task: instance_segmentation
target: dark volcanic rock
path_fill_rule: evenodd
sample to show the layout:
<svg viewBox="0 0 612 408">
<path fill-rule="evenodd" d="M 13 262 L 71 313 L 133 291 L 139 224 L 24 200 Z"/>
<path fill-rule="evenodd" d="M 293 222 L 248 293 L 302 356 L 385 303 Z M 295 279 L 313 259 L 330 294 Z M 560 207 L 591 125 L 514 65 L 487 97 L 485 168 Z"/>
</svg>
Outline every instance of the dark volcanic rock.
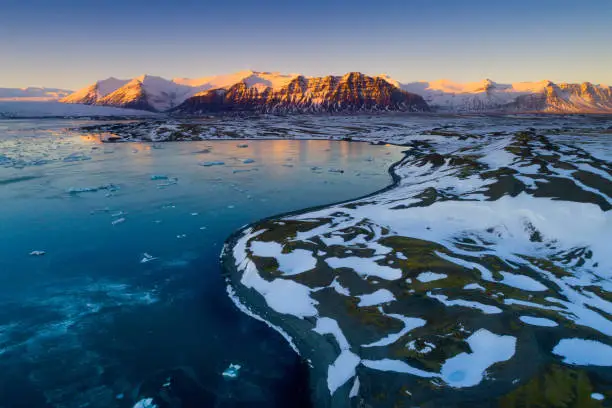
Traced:
<svg viewBox="0 0 612 408">
<path fill-rule="evenodd" d="M 381 78 L 370 77 L 360 73 L 353 72 L 340 77 L 329 76 L 316 78 L 297 77 L 280 89 L 249 87 L 244 81 L 225 89 L 216 89 L 202 92 L 188 99 L 173 112 L 189 114 L 208 112 L 233 111 L 254 111 L 270 113 L 315 112 L 405 111 L 428 111 L 429 107 L 420 95 L 405 92 Z"/>
</svg>

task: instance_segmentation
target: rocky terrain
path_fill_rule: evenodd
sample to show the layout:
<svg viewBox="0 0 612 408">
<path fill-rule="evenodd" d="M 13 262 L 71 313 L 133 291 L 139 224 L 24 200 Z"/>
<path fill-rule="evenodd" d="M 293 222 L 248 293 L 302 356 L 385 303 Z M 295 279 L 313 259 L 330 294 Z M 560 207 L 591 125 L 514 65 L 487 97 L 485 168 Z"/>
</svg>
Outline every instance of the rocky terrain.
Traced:
<svg viewBox="0 0 612 408">
<path fill-rule="evenodd" d="M 232 74 L 192 79 L 186 78 L 166 79 L 149 75 L 145 75 L 129 80 L 120 80 L 113 77 L 94 83 L 60 100 L 65 103 L 109 106 L 147 110 L 157 112 L 168 112 L 174 115 L 199 115 L 207 113 L 250 111 L 273 113 L 352 112 L 374 111 L 428 111 L 458 113 L 612 113 L 612 88 L 587 82 L 579 84 L 563 83 L 558 84 L 547 80 L 537 82 L 499 83 L 489 79 L 470 83 L 459 83 L 447 80 L 402 83 L 386 75 L 370 76 L 355 72 L 341 76 L 309 77 L 298 74 L 284 74 L 268 72 L 242 71 Z"/>
<path fill-rule="evenodd" d="M 340 77 L 329 76 L 318 78 L 307 78 L 300 75 L 278 90 L 267 87 L 248 86 L 243 81 L 226 89 L 211 90 L 194 95 L 173 111 L 187 114 L 238 110 L 271 113 L 287 113 L 298 112 L 302 113 L 317 112 L 400 111 L 418 112 L 429 111 L 428 106 L 420 96 L 403 91 L 381 78 L 367 76 L 360 73 L 353 72 Z"/>
<path fill-rule="evenodd" d="M 418 82 L 406 84 L 397 84 L 401 88 L 423 96 L 432 109 L 439 111 L 445 111 L 462 113 L 479 112 L 514 112 L 521 113 L 532 112 L 555 113 L 612 113 L 612 87 L 596 85 L 587 82 L 580 84 L 570 84 L 566 83 L 556 84 L 550 81 L 530 82 L 507 84 L 499 84 L 488 79 L 480 82 L 470 83 L 456 83 L 444 80 L 431 82 Z"/>
<path fill-rule="evenodd" d="M 591 123 L 591 128 L 562 130 L 544 126 L 536 128 L 514 120 L 514 127 L 492 128 L 464 122 L 421 133 L 388 138 L 407 147 L 406 158 L 395 166 L 396 185 L 382 192 L 350 202 L 269 219 L 244 228 L 230 239 L 222 257 L 227 271 L 228 292 L 241 309 L 277 329 L 312 366 L 312 391 L 318 407 L 605 407 L 612 398 L 612 335 L 609 239 L 612 203 L 612 145 L 609 121 Z"/>
</svg>

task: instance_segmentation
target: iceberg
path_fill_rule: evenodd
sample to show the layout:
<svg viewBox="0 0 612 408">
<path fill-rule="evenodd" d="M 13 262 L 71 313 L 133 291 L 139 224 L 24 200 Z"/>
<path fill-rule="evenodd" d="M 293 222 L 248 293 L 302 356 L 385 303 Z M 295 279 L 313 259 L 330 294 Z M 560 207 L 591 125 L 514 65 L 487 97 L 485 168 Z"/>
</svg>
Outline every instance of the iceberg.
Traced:
<svg viewBox="0 0 612 408">
<path fill-rule="evenodd" d="M 239 374 L 239 370 L 241 369 L 241 365 L 237 364 L 230 363 L 229 367 L 225 370 L 223 371 L 222 376 L 226 378 L 232 379 L 237 378 Z"/>
<path fill-rule="evenodd" d="M 147 253 L 145 253 L 144 252 L 143 257 L 140 262 L 141 263 L 147 263 L 154 260 L 158 259 L 157 257 L 153 257 L 153 256 Z"/>
<path fill-rule="evenodd" d="M 226 164 L 222 161 L 209 161 L 207 162 L 201 162 L 200 165 L 205 167 L 209 167 L 218 165 L 222 165 Z"/>
</svg>

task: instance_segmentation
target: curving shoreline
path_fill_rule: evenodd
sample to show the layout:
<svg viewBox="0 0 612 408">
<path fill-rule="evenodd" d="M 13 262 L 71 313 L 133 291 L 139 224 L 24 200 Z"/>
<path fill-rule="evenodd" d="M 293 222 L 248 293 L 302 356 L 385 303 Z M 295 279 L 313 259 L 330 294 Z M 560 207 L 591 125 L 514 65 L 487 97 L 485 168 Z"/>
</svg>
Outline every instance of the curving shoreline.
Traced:
<svg viewBox="0 0 612 408">
<path fill-rule="evenodd" d="M 226 280 L 228 295 L 239 310 L 255 319 L 263 322 L 283 336 L 291 347 L 310 368 L 310 385 L 314 406 L 324 408 L 343 408 L 349 406 L 349 401 L 338 392 L 331 399 L 327 387 L 326 380 L 327 372 L 323 369 L 333 362 L 338 353 L 338 347 L 333 342 L 327 341 L 324 336 L 317 335 L 312 331 L 317 324 L 311 319 L 292 319 L 284 318 L 279 314 L 271 312 L 265 301 L 257 291 L 251 289 L 247 289 L 239 283 L 242 273 L 236 266 L 237 261 L 232 250 L 237 243 L 249 230 L 265 221 L 283 218 L 360 200 L 376 196 L 397 187 L 402 178 L 394 171 L 407 157 L 405 150 L 404 157 L 390 166 L 388 172 L 392 179 L 391 184 L 370 194 L 355 198 L 270 216 L 244 226 L 229 236 L 226 240 L 220 256 L 224 276 Z M 354 141 L 358 143 L 371 143 L 364 141 Z"/>
<path fill-rule="evenodd" d="M 345 330 L 348 326 L 347 337 L 338 328 L 322 327 L 322 321 L 329 322 L 327 317 L 321 318 L 318 312 L 297 316 L 272 310 L 265 293 L 243 285 L 242 278 L 254 269 L 257 279 L 269 279 L 273 281 L 284 274 L 277 270 L 283 256 L 280 252 L 276 258 L 277 264 L 265 260 L 272 255 L 258 255 L 253 258 L 253 253 L 235 249 L 240 245 L 245 244 L 261 233 L 277 236 L 258 239 L 257 243 L 279 243 L 289 248 L 286 253 L 290 254 L 298 248 L 304 248 L 316 254 L 318 266 L 329 259 L 323 259 L 315 248 L 323 248 L 336 254 L 343 250 L 348 254 L 347 248 L 357 248 L 348 246 L 346 235 L 340 246 L 322 241 L 318 236 L 310 234 L 316 240 L 307 245 L 295 237 L 296 231 L 299 235 L 309 229 L 302 224 L 315 221 L 316 225 L 328 226 L 334 223 L 329 219 L 347 217 L 357 217 L 361 207 L 377 209 L 377 202 L 396 202 L 401 203 L 385 210 L 385 204 L 381 204 L 381 212 L 396 209 L 410 215 L 404 209 L 416 208 L 418 212 L 429 211 L 436 206 L 464 211 L 472 205 L 462 206 L 465 201 L 473 200 L 476 217 L 479 211 L 491 211 L 502 214 L 508 211 L 512 212 L 516 206 L 523 206 L 531 211 L 550 210 L 540 205 L 549 202 L 535 196 L 559 196 L 568 207 L 590 212 L 594 217 L 608 217 L 609 203 L 605 198 L 606 182 L 597 177 L 597 172 L 605 178 L 607 162 L 593 157 L 580 148 L 550 140 L 531 131 L 517 131 L 511 135 L 498 138 L 473 138 L 468 135 L 442 135 L 437 146 L 429 146 L 430 138 L 406 137 L 404 146 L 410 142 L 415 149 L 411 153 L 405 152 L 405 157 L 394 164 L 389 170 L 394 182 L 385 188 L 363 197 L 341 202 L 274 216 L 256 222 L 237 231 L 228 238 L 221 257 L 230 296 L 237 306 L 249 314 L 256 316 L 284 334 L 299 352 L 304 360 L 309 362 L 311 367 L 311 390 L 316 407 L 342 407 L 373 403 L 374 389 L 392 391 L 405 382 L 412 385 L 407 389 L 401 387 L 411 399 L 414 392 L 415 403 L 425 406 L 461 406 L 469 401 L 483 407 L 495 406 L 497 399 L 505 405 L 521 397 L 526 392 L 519 385 L 537 381 L 540 371 L 559 370 L 570 377 L 575 375 L 584 376 L 591 382 L 589 387 L 600 387 L 612 380 L 607 376 L 595 375 L 593 370 L 573 371 L 572 364 L 562 364 L 559 359 L 550 354 L 551 340 L 541 341 L 528 340 L 531 336 L 544 330 L 533 326 L 559 327 L 553 330 L 555 340 L 575 335 L 600 339 L 606 339 L 592 334 L 598 331 L 605 334 L 608 330 L 607 324 L 603 321 L 598 325 L 577 319 L 570 319 L 587 328 L 578 330 L 572 324 L 559 326 L 558 321 L 564 314 L 553 307 L 551 313 L 544 313 L 542 318 L 521 317 L 523 326 L 519 327 L 509 321 L 511 315 L 513 320 L 518 317 L 517 313 L 531 312 L 541 301 L 544 306 L 548 301 L 530 294 L 542 291 L 555 294 L 564 300 L 565 295 L 556 289 L 563 281 L 554 276 L 555 268 L 536 259 L 522 265 L 523 260 L 514 256 L 501 246 L 494 252 L 500 261 L 519 266 L 525 275 L 516 275 L 498 270 L 497 262 L 487 258 L 469 257 L 469 252 L 459 250 L 465 243 L 458 242 L 450 244 L 443 241 L 420 241 L 400 235 L 393 238 L 386 238 L 369 242 L 360 251 L 380 245 L 391 247 L 392 252 L 386 256 L 386 264 L 396 263 L 413 265 L 406 269 L 402 268 L 403 280 L 407 276 L 417 276 L 419 282 L 404 283 L 389 285 L 367 276 L 365 280 L 371 290 L 381 288 L 392 289 L 391 298 L 409 295 L 400 302 L 382 301 L 376 310 L 368 307 L 356 308 L 357 317 L 365 310 L 375 314 L 366 319 L 375 320 L 389 328 L 377 331 L 390 333 L 387 338 L 372 342 L 372 331 L 364 326 L 365 333 L 360 333 L 354 324 L 340 315 L 336 315 Z M 329 284 L 329 279 L 324 284 L 326 271 L 317 272 L 317 268 L 308 273 L 289 276 L 281 281 L 309 282 L 309 294 L 317 298 L 311 304 L 327 308 L 323 316 L 327 315 L 340 305 L 333 306 L 337 300 L 327 300 L 327 306 L 320 304 L 322 293 L 334 286 L 337 298 L 352 299 L 347 288 L 347 283 L 360 293 L 369 292 L 362 283 L 355 286 L 355 279 L 342 268 Z M 444 319 L 447 313 L 450 318 L 459 319 L 459 325 L 451 330 L 451 335 L 458 337 L 455 343 L 438 348 L 433 346 L 436 354 L 439 350 L 444 353 L 434 361 L 426 355 L 422 343 L 417 343 L 416 352 L 411 351 L 400 360 L 388 360 L 387 353 L 407 353 L 393 343 L 400 339 L 419 341 L 420 335 L 411 332 L 419 333 L 430 342 L 441 336 L 434 330 L 433 334 L 418 328 L 427 322 L 443 329 L 445 322 L 437 323 L 438 315 Z M 572 163 L 575 158 L 588 159 L 590 168 L 583 167 L 569 174 L 566 170 L 555 170 L 566 177 L 570 175 L 578 191 L 562 193 L 569 186 L 558 177 L 550 178 L 547 185 L 530 184 L 530 178 L 547 177 L 543 174 L 531 175 L 522 175 L 516 164 L 518 160 L 527 163 L 547 161 L 550 170 L 559 166 L 554 159 L 558 153 L 564 162 L 561 168 L 578 168 Z M 481 367 L 480 371 L 470 372 L 470 368 L 459 368 L 458 374 L 449 371 L 457 358 L 461 356 L 460 350 L 467 350 L 463 354 L 470 358 L 479 355 L 477 337 L 488 338 L 487 342 L 500 345 L 502 353 Z M 382 379 L 378 381 L 355 365 L 358 375 L 353 371 L 348 380 L 334 381 L 333 387 L 330 379 L 342 356 L 351 359 L 353 355 L 369 370 L 378 370 Z M 536 217 L 530 221 L 536 224 L 524 225 L 528 232 L 517 230 L 513 233 L 531 234 L 531 241 L 520 245 L 533 245 L 554 232 L 547 225 L 539 225 Z M 392 333 L 398 329 L 397 321 L 388 321 L 392 317 L 396 319 L 401 318 L 405 310 L 421 311 L 426 320 L 409 317 L 412 321 L 396 335 Z M 419 258 L 420 245 L 426 253 L 435 252 L 436 261 L 427 261 L 422 267 L 404 260 L 407 258 L 398 251 L 401 246 L 410 259 Z M 471 296 L 477 295 L 472 289 L 482 289 L 486 294 L 476 296 L 477 301 L 455 300 L 458 294 L 466 292 L 469 287 Z M 563 305 L 578 316 L 585 313 L 580 310 L 582 299 L 579 303 L 570 302 Z M 500 381 L 492 381 L 484 372 L 493 368 L 495 376 L 499 376 Z M 359 384 L 366 376 L 366 396 L 361 395 Z M 398 397 L 384 394 L 385 402 L 379 406 L 391 406 L 389 402 Z M 572 274 L 581 272 L 584 261 L 579 259 L 579 267 L 568 270 Z M 364 349 L 378 344 L 385 345 L 385 352 L 369 349 Z M 520 358 L 533 359 L 524 368 L 516 361 Z M 429 382 L 440 390 L 433 394 L 425 389 Z M 321 233 L 329 240 L 333 238 L 334 228 Z M 451 285 L 446 289 L 444 281 L 436 281 L 452 276 Z M 430 237 L 430 226 L 416 236 Z M 443 405 L 454 395 L 462 396 L 450 405 Z M 502 285 L 518 288 L 507 292 L 498 285 L 507 279 Z M 403 310 L 401 305 L 412 302 L 423 306 L 414 306 Z M 580 288 L 567 288 L 575 292 L 572 296 L 583 296 Z M 458 310 L 467 307 L 477 310 L 458 314 Z M 522 371 L 520 382 L 508 382 Z M 600 258 L 602 253 L 599 245 L 592 248 Z M 497 398 L 488 402 L 487 393 L 493 393 Z M 553 213 L 561 208 L 550 203 L 550 209 Z M 533 191 L 534 199 L 528 196 L 522 190 Z M 456 286 L 455 280 L 466 287 L 461 291 Z M 421 380 L 417 377 L 427 377 L 440 378 L 435 380 Z M 336 255 L 340 261 L 347 259 L 346 255 Z M 600 263 L 589 263 L 596 271 Z M 483 157 L 475 160 L 473 150 Z M 452 388 L 465 389 L 458 395 Z M 401 362 L 407 356 L 412 365 Z M 406 291 L 411 286 L 418 290 L 413 296 L 414 290 Z M 344 280 L 344 284 L 337 283 L 336 277 Z M 334 215 L 334 209 L 341 214 L 344 210 L 345 215 Z M 359 349 L 359 357 L 350 352 Z M 289 228 L 284 222 L 296 223 Z M 452 149 L 443 145 L 450 141 Z M 588 186 L 604 186 L 599 190 Z M 523 345 L 516 351 L 516 342 Z M 423 307 L 435 309 L 429 313 Z M 353 307 L 357 306 L 356 301 L 351 299 Z M 402 240 L 413 240 L 406 245 Z M 389 371 L 398 372 L 391 377 Z M 403 182 L 412 178 L 418 181 Z M 456 186 L 461 186 L 457 196 Z M 435 271 L 424 273 L 428 268 Z M 392 281 L 397 278 L 383 277 Z M 503 318 L 495 317 L 502 312 Z M 424 322 L 415 324 L 416 319 Z M 554 364 L 561 364 L 558 370 Z M 427 185 L 437 186 L 427 189 Z M 440 284 L 445 292 L 440 292 Z M 513 359 L 516 352 L 520 356 Z M 251 235 L 255 229 L 258 234 Z M 520 150 L 526 146 L 529 150 Z M 376 224 L 384 228 L 385 224 Z M 304 218 L 307 213 L 312 216 Z M 486 228 L 485 235 L 490 233 Z M 410 252 L 414 247 L 416 252 Z"/>
</svg>

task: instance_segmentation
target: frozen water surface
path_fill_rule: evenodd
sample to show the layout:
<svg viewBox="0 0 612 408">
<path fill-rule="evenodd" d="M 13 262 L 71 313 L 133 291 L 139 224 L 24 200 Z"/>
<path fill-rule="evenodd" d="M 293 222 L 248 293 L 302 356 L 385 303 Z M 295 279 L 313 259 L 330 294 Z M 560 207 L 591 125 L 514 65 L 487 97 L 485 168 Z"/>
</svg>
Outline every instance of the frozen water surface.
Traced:
<svg viewBox="0 0 612 408">
<path fill-rule="evenodd" d="M 344 142 L 287 140 L 249 141 L 248 145 L 234 141 L 199 141 L 188 143 L 99 143 L 106 135 L 64 130 L 108 121 L 46 120 L 0 120 L 0 336 L 0 406 L 23 406 L 158 407 L 160 393 L 182 398 L 185 406 L 259 406 L 274 407 L 301 406 L 304 395 L 294 392 L 307 381 L 297 356 L 282 337 L 262 323 L 239 312 L 227 296 L 218 261 L 224 240 L 240 226 L 271 215 L 354 198 L 377 190 L 391 183 L 387 168 L 401 157 L 401 148 Z M 312 258 L 304 250 L 287 253 L 282 263 L 288 275 L 312 267 Z M 289 305 L 286 298 L 270 291 L 270 306 L 307 315 L 312 303 Z M 278 280 L 273 287 L 301 296 L 295 282 Z M 241 367 L 239 376 L 231 381 L 221 380 L 230 363 Z M 313 166 L 343 168 L 344 174 L 311 172 Z M 341 359 L 332 380 L 339 384 L 346 376 Z M 289 157 L 294 167 L 289 170 L 282 166 Z M 225 164 L 202 167 L 203 162 Z M 172 178 L 173 185 L 158 187 Z M 238 168 L 255 171 L 234 173 Z"/>
</svg>

